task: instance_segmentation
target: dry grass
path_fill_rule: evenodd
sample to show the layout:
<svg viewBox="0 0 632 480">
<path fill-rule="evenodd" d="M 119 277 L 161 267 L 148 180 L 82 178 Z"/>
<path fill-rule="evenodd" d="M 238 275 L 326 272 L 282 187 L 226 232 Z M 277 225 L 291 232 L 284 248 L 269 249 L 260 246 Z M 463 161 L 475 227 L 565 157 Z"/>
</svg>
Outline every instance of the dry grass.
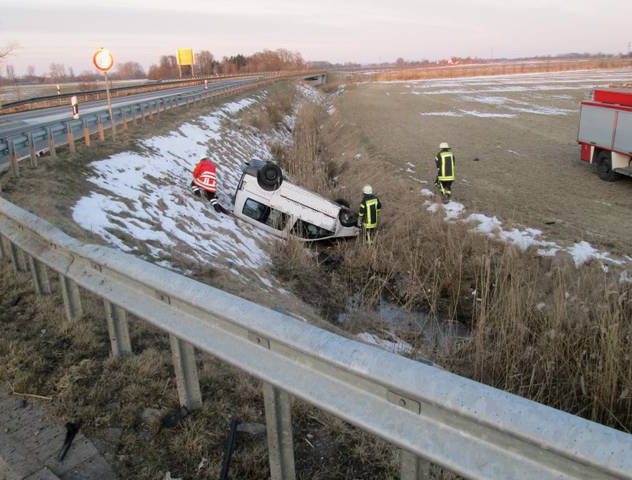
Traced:
<svg viewBox="0 0 632 480">
<path fill-rule="evenodd" d="M 105 327 L 102 304 L 82 290 L 82 299 L 86 315 L 75 323 L 66 323 L 57 283 L 53 282 L 53 296 L 40 298 L 34 295 L 29 274 L 14 274 L 4 258 L 0 263 L 0 327 L 0 382 L 10 382 L 17 391 L 54 397 L 48 408 L 61 421 L 82 421 L 82 431 L 93 439 L 98 439 L 97 446 L 112 463 L 121 478 L 162 480 L 167 472 L 180 479 L 219 478 L 230 422 L 235 417 L 242 422 L 266 424 L 260 382 L 205 354 L 198 354 L 200 381 L 204 402 L 201 409 L 190 414 L 174 427 L 160 429 L 160 416 L 179 408 L 168 339 L 166 335 L 130 316 L 130 328 L 134 354 L 127 358 L 109 358 L 109 341 Z M 339 421 L 302 402 L 296 402 L 293 411 L 298 479 L 330 479 L 369 478 L 375 474 L 384 479 L 397 478 L 395 450 L 390 446 Z M 266 436 L 238 433 L 229 478 L 269 479 Z M 148 409 L 154 409 L 155 417 L 147 418 Z"/>
<path fill-rule="evenodd" d="M 541 257 L 469 231 L 466 224 L 445 222 L 441 215 L 430 214 L 421 205 L 423 199 L 400 178 L 382 173 L 391 169 L 385 161 L 361 148 L 352 134 L 342 135 L 334 124 L 320 129 L 321 116 L 311 115 L 320 121 L 302 122 L 303 127 L 315 129 L 312 133 L 295 131 L 301 141 L 289 165 L 297 182 L 334 198 L 339 190 L 328 182 L 324 165 L 331 161 L 341 169 L 340 180 L 350 191 L 359 192 L 364 183 L 371 183 L 384 202 L 383 217 L 376 243 L 370 247 L 351 241 L 321 250 L 292 241 L 279 245 L 275 259 L 276 271 L 303 298 L 318 306 L 334 321 L 347 304 L 367 308 L 386 299 L 412 310 L 424 310 L 432 318 L 445 324 L 460 322 L 471 332 L 466 338 L 423 353 L 453 371 L 488 384 L 626 431 L 632 430 L 632 322 L 632 285 L 620 283 L 618 271 L 605 272 L 596 264 L 576 268 L 569 257 Z M 362 312 L 344 327 L 354 330 L 382 328 L 375 316 Z M 362 160 L 343 162 L 340 150 L 354 144 L 353 151 L 363 151 Z M 406 338 L 421 350 L 424 332 L 413 330 L 406 333 Z"/>
<path fill-rule="evenodd" d="M 294 82 L 284 81 L 267 87 L 268 95 L 264 102 L 260 103 L 259 108 L 251 108 L 245 115 L 244 122 L 249 125 L 261 131 L 266 132 L 281 126 L 285 117 L 291 114 L 294 106 L 294 101 L 296 90 Z"/>
<path fill-rule="evenodd" d="M 50 412 L 64 420 L 82 420 L 82 428 L 89 436 L 104 439 L 99 444 L 114 463 L 121 478 L 162 479 L 168 470 L 177 478 L 218 478 L 229 426 L 233 416 L 244 422 L 265 423 L 260 385 L 258 381 L 206 355 L 199 355 L 199 370 L 204 402 L 202 409 L 189 416 L 174 428 L 158 431 L 155 420 L 143 420 L 143 412 L 149 407 L 163 413 L 179 406 L 167 336 L 131 316 L 130 325 L 134 355 L 123 359 L 109 359 L 109 346 L 102 303 L 82 291 L 85 315 L 80 321 L 70 324 L 65 321 L 57 284 L 52 276 L 54 296 L 42 298 L 34 297 L 29 275 L 12 273 L 5 260 L 0 260 L 0 323 L 2 330 L 0 341 L 0 382 L 10 381 L 18 391 L 54 396 Z M 371 471 L 380 472 L 380 478 L 396 478 L 393 462 L 394 452 L 392 448 L 333 419 L 314 423 L 312 417 L 322 418 L 316 409 L 302 404 L 294 413 L 297 442 L 298 478 L 369 478 Z M 69 209 L 82 194 L 86 165 L 97 158 L 132 148 L 136 138 L 173 129 L 183 118 L 170 112 L 153 120 L 151 131 L 140 129 L 121 134 L 118 145 L 107 141 L 89 148 L 79 147 L 75 155 L 66 155 L 61 149 L 58 159 L 42 158 L 37 173 L 49 180 L 45 184 L 50 190 L 34 197 L 35 187 L 30 180 L 36 175 L 25 176 L 10 184 L 9 198 L 62 226 L 71 234 L 86 239 L 86 234 L 67 220 Z M 268 479 L 268 455 L 265 437 L 239 434 L 231 468 L 231 478 Z M 203 280 L 243 295 L 243 285 L 231 285 L 216 272 L 199 272 Z"/>
<path fill-rule="evenodd" d="M 576 61 L 562 60 L 556 60 L 532 62 L 514 62 L 483 64 L 447 66 L 435 67 L 413 68 L 401 70 L 394 70 L 375 73 L 369 77 L 373 80 L 414 80 L 423 79 L 497 75 L 567 71 L 576 70 L 624 68 L 632 66 L 632 59 L 604 58 Z M 357 80 L 367 80 L 366 76 L 362 76 Z"/>
</svg>

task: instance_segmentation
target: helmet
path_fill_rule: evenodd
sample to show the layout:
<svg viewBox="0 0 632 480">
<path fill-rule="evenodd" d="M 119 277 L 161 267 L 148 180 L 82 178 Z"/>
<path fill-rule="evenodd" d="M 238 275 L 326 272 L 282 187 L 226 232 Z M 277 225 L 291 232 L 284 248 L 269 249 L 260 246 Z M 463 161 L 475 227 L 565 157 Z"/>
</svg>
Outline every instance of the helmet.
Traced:
<svg viewBox="0 0 632 480">
<path fill-rule="evenodd" d="M 367 185 L 364 186 L 362 190 L 363 194 L 367 194 L 368 195 L 372 194 L 373 192 L 372 186 L 367 184 Z"/>
<path fill-rule="evenodd" d="M 439 148 L 442 149 L 449 149 L 450 147 L 448 143 L 446 142 L 442 142 L 441 144 L 440 142 Z"/>
</svg>

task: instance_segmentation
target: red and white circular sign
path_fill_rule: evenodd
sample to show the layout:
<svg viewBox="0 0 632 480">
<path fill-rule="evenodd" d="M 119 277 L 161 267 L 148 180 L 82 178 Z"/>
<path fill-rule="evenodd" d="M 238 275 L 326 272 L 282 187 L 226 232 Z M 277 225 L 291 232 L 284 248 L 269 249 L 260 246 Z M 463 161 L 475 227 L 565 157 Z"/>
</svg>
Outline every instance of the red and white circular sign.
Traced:
<svg viewBox="0 0 632 480">
<path fill-rule="evenodd" d="M 95 52 L 93 56 L 93 63 L 95 67 L 99 70 L 103 72 L 107 72 L 113 67 L 114 63 L 114 58 L 112 54 L 108 49 L 101 48 Z"/>
</svg>

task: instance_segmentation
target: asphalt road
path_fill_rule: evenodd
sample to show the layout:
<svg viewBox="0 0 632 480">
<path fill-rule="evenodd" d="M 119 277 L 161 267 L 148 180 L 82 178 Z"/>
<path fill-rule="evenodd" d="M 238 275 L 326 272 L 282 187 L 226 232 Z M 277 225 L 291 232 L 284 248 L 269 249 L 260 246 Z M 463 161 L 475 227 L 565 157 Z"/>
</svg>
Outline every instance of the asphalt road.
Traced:
<svg viewBox="0 0 632 480">
<path fill-rule="evenodd" d="M 24 130 L 46 123 L 72 119 L 72 113 L 70 104 L 32 111 L 0 115 L 0 139 L 20 134 Z M 189 93 L 203 90 L 204 86 L 193 86 L 189 87 L 182 87 L 121 97 L 112 98 L 112 106 L 116 107 L 169 96 L 181 93 Z M 262 77 L 250 77 L 238 79 L 230 79 L 209 83 L 209 91 L 211 91 L 231 85 L 236 85 L 242 83 L 249 83 L 260 79 Z M 101 100 L 79 104 L 79 113 L 89 113 L 107 110 L 106 100 Z"/>
</svg>

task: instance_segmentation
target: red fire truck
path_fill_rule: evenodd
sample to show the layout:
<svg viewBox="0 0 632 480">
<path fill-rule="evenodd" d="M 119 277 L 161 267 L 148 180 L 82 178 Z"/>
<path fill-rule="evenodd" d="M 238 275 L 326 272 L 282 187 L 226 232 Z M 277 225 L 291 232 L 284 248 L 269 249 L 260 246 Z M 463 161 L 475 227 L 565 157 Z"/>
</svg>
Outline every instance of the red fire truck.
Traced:
<svg viewBox="0 0 632 480">
<path fill-rule="evenodd" d="M 581 146 L 581 159 L 595 165 L 598 174 L 601 179 L 607 181 L 614 181 L 621 175 L 632 176 L 632 88 L 596 88 L 593 93 L 593 100 L 581 102 L 578 142 Z"/>
</svg>

